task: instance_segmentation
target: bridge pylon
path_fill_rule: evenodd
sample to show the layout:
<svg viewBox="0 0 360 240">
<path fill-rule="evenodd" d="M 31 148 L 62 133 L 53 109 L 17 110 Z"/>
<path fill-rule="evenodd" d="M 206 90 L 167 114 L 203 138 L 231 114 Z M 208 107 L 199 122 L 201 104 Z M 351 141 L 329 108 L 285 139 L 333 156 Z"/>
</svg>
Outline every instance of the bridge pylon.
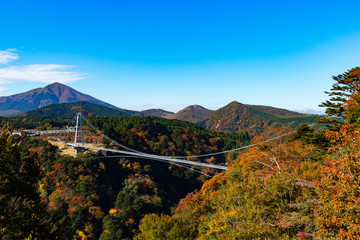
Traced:
<svg viewBox="0 0 360 240">
<path fill-rule="evenodd" d="M 79 128 L 80 126 L 80 130 L 81 146 L 84 146 L 83 130 L 82 123 L 82 116 L 81 112 L 77 112 L 79 113 L 76 113 L 76 122 L 75 135 L 74 144 L 75 154 L 78 154 L 84 151 L 84 148 L 82 147 L 76 147 L 77 145 L 78 136 Z"/>
</svg>

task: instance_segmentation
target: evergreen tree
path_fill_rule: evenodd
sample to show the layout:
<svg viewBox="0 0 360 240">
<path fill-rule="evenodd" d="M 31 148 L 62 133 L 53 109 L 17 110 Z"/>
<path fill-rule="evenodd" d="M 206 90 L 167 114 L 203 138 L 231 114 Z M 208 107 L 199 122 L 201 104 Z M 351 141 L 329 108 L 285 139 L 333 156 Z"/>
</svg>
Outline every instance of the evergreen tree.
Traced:
<svg viewBox="0 0 360 240">
<path fill-rule="evenodd" d="M 50 226 L 45 223 L 46 215 L 45 207 L 42 203 L 39 194 L 37 190 L 40 171 L 37 153 L 30 149 L 25 157 L 21 158 L 21 144 L 15 142 L 5 129 L 2 129 L 0 137 L 0 239 L 23 239 L 27 238 L 48 239 L 56 238 L 50 234 Z"/>
<path fill-rule="evenodd" d="M 342 74 L 336 75 L 338 76 L 333 76 L 333 80 L 337 81 L 333 85 L 330 92 L 324 91 L 330 96 L 330 100 L 324 102 L 319 105 L 321 107 L 327 107 L 325 112 L 327 117 L 318 118 L 318 122 L 329 123 L 336 129 L 339 129 L 347 115 L 346 110 L 346 105 L 351 104 L 354 100 L 354 96 L 359 95 L 360 85 L 360 67 L 356 67 Z"/>
</svg>

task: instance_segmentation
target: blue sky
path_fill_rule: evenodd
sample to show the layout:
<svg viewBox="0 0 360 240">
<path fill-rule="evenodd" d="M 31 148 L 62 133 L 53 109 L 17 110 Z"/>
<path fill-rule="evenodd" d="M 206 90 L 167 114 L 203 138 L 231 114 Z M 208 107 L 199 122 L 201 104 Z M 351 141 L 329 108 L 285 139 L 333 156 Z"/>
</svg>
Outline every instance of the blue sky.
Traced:
<svg viewBox="0 0 360 240">
<path fill-rule="evenodd" d="M 248 104 L 268 105 L 296 110 L 319 110 L 318 104 L 328 98 L 323 92 L 329 89 L 333 83 L 331 77 L 359 65 L 360 55 L 360 19 L 357 12 L 360 7 L 360 1 L 191 1 L 80 1 L 0 0 L 0 95 L 9 95 L 44 86 L 55 81 L 62 82 L 78 90 L 122 108 L 141 110 L 149 108 L 161 108 L 175 112 L 188 105 L 199 104 L 210 109 L 216 109 L 234 100 Z"/>
</svg>

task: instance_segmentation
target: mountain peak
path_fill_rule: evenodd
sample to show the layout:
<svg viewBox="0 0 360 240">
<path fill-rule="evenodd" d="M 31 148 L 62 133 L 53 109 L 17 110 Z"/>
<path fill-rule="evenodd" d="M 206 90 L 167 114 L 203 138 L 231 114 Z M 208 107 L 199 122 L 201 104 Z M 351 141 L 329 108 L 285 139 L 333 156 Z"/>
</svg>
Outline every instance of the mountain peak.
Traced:
<svg viewBox="0 0 360 240">
<path fill-rule="evenodd" d="M 229 106 L 246 106 L 246 105 L 241 103 L 237 101 L 233 101 L 231 102 L 224 107 Z"/>
<path fill-rule="evenodd" d="M 66 89 L 72 89 L 72 88 L 64 84 L 57 82 L 50 84 L 45 86 L 45 87 L 42 88 L 45 89 L 53 89 L 57 88 Z"/>
<path fill-rule="evenodd" d="M 69 87 L 67 85 L 57 82 L 53 82 L 55 83 L 50 84 L 44 87 L 55 86 L 62 86 Z"/>
<path fill-rule="evenodd" d="M 203 109 L 207 110 L 209 110 L 199 105 L 191 105 L 189 106 L 188 106 L 180 111 L 188 110 L 192 109 L 193 110 L 205 110 Z"/>
<path fill-rule="evenodd" d="M 199 105 L 191 105 L 181 110 L 177 113 L 175 114 L 175 118 L 179 120 L 181 120 L 188 121 L 193 123 L 200 122 L 205 120 L 210 116 L 213 111 L 205 108 Z"/>
<path fill-rule="evenodd" d="M 109 104 L 93 97 L 79 92 L 72 88 L 66 85 L 56 82 L 46 86 L 42 88 L 38 88 L 22 93 L 10 96 L 0 97 L 0 116 L 12 116 L 31 110 L 46 106 L 51 104 L 64 103 L 71 103 L 80 101 L 84 101 L 112 108 L 117 108 Z"/>
</svg>

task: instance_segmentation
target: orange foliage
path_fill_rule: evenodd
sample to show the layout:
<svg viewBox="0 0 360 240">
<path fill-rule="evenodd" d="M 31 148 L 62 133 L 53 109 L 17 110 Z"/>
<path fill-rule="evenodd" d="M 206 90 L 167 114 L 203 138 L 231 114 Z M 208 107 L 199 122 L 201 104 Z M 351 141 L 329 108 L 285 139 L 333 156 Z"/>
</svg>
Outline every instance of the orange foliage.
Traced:
<svg viewBox="0 0 360 240">
<path fill-rule="evenodd" d="M 119 210 L 113 208 L 109 210 L 109 214 L 115 216 L 118 211 Z"/>
<path fill-rule="evenodd" d="M 80 195 L 75 195 L 77 196 L 74 196 L 71 200 L 72 203 L 78 205 L 82 205 L 85 199 L 85 197 Z"/>
<path fill-rule="evenodd" d="M 217 192 L 222 185 L 226 183 L 226 178 L 224 172 L 216 175 L 212 178 L 206 181 L 203 185 L 200 191 L 196 191 L 188 194 L 185 198 L 181 199 L 177 208 L 176 209 L 177 212 L 188 210 L 198 214 L 206 212 L 211 211 L 211 207 L 209 204 L 211 199 L 217 195 Z"/>
<path fill-rule="evenodd" d="M 360 235 L 360 227 L 359 223 L 360 215 L 360 195 L 359 191 L 360 179 L 358 176 L 360 175 L 360 135 L 358 131 L 353 129 L 350 125 L 345 124 L 339 132 L 328 132 L 327 136 L 333 141 L 336 145 L 330 149 L 330 153 L 326 158 L 325 167 L 322 171 L 322 179 L 316 183 L 319 195 L 322 201 L 322 205 L 317 210 L 317 217 L 316 222 L 320 230 L 319 237 L 335 237 L 338 239 L 357 239 Z"/>
<path fill-rule="evenodd" d="M 249 173 L 255 170 L 261 172 L 262 174 L 266 174 L 275 172 L 280 173 L 285 170 L 290 170 L 299 168 L 301 163 L 305 160 L 314 147 L 299 140 L 297 141 L 288 141 L 285 137 L 277 140 L 265 142 L 264 141 L 274 135 L 280 135 L 288 132 L 292 129 L 283 129 L 273 129 L 264 133 L 262 136 L 256 136 L 253 138 L 252 143 L 259 143 L 259 145 L 245 151 L 239 155 L 239 161 L 236 165 L 241 169 L 243 176 L 248 176 Z"/>
</svg>

